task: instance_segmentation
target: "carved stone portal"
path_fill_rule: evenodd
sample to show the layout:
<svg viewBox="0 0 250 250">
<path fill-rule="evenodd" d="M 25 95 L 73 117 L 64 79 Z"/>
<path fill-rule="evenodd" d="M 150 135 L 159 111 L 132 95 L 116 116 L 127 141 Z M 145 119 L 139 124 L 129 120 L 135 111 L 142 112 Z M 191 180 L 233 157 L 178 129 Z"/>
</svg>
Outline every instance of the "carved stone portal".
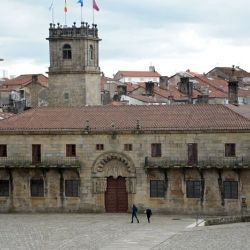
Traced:
<svg viewBox="0 0 250 250">
<path fill-rule="evenodd" d="M 126 188 L 128 193 L 135 193 L 136 191 L 136 179 L 135 168 L 133 162 L 128 157 L 121 153 L 116 153 L 112 152 L 110 153 L 106 153 L 100 156 L 95 162 L 92 173 L 93 179 L 93 193 L 103 193 L 106 191 L 107 185 L 107 178 L 111 176 L 116 179 L 120 176 L 122 177 L 126 177 Z"/>
</svg>

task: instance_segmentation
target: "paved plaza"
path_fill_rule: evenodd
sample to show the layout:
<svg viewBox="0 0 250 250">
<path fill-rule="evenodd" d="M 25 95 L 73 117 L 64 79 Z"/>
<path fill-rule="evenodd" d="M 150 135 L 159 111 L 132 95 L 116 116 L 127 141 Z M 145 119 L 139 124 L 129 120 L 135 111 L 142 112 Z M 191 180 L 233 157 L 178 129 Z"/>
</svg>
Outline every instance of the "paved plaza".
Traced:
<svg viewBox="0 0 250 250">
<path fill-rule="evenodd" d="M 41 250 L 84 249 L 104 249 L 108 250 L 121 249 L 134 249 L 138 250 L 143 249 L 214 249 L 250 249 L 250 223 L 205 227 L 189 227 L 196 222 L 194 218 L 181 216 L 153 215 L 151 224 L 147 223 L 144 213 L 139 215 L 140 223 L 130 223 L 130 214 L 0 214 L 0 250 L 22 250 L 37 249 Z"/>
</svg>

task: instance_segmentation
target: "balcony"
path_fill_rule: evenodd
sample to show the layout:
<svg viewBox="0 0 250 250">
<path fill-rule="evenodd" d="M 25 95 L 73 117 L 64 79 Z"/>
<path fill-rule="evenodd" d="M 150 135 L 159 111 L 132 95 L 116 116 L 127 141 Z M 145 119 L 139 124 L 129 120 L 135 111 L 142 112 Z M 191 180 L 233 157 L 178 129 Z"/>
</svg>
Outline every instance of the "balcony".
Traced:
<svg viewBox="0 0 250 250">
<path fill-rule="evenodd" d="M 197 161 L 197 163 L 190 164 L 187 159 L 184 159 L 184 157 L 175 158 L 169 157 L 145 157 L 145 168 L 177 168 L 187 167 L 208 168 L 246 168 L 250 167 L 250 156 L 246 156 L 244 157 L 212 157 L 202 158 Z"/>
<path fill-rule="evenodd" d="M 76 157 L 42 157 L 42 158 L 40 162 L 32 162 L 32 159 L 28 157 L 0 157 L 0 168 L 28 168 L 33 168 L 37 167 L 44 168 L 80 168 L 80 162 L 78 158 Z"/>
</svg>

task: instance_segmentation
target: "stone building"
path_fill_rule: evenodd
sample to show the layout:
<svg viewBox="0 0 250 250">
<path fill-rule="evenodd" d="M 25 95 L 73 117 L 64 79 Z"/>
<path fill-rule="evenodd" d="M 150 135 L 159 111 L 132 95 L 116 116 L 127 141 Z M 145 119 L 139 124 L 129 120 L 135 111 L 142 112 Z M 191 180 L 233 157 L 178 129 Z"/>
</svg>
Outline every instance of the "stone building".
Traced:
<svg viewBox="0 0 250 250">
<path fill-rule="evenodd" d="M 48 96 L 48 78 L 42 74 L 26 74 L 18 76 L 12 79 L 5 80 L 3 84 L 1 85 L 0 90 L 0 107 L 6 112 L 11 112 L 18 113 L 23 111 L 29 108 L 34 108 L 43 106 L 47 106 Z"/>
<path fill-rule="evenodd" d="M 107 107 L 95 106 L 67 108 L 52 107 L 33 109 L 1 121 L 0 126 L 0 206 L 1 212 L 10 211 L 76 211 L 127 212 L 134 202 L 141 211 L 148 206 L 157 212 L 222 214 L 239 213 L 241 209 L 241 199 L 246 197 L 247 205 L 250 206 L 250 161 L 249 157 L 250 145 L 250 121 L 227 107 L 222 105 L 186 105 L 160 106 L 129 106 Z"/>
<path fill-rule="evenodd" d="M 51 24 L 49 31 L 49 39 L 50 59 L 50 65 L 48 74 L 49 76 L 49 106 L 68 106 L 101 105 L 101 91 L 100 87 L 101 83 L 99 63 L 99 41 L 97 25 L 93 24 L 91 28 L 88 23 L 82 22 L 80 27 L 77 27 L 75 22 L 72 27 L 67 27 L 60 25 Z"/>
</svg>

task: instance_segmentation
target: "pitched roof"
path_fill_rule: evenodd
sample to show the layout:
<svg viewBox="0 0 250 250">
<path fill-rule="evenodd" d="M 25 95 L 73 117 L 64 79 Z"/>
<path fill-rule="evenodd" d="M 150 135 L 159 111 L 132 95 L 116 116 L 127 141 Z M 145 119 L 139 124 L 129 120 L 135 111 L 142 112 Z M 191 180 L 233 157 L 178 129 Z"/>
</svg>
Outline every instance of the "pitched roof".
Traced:
<svg viewBox="0 0 250 250">
<path fill-rule="evenodd" d="M 125 131 L 135 131 L 138 121 L 142 131 L 204 131 L 208 132 L 217 131 L 236 131 L 245 130 L 250 131 L 250 121 L 246 118 L 235 112 L 225 106 L 221 105 L 156 105 L 144 106 L 92 106 L 69 108 L 53 108 L 51 107 L 32 109 L 20 114 L 14 116 L 0 122 L 0 131 L 6 131 L 15 133 L 30 132 L 47 132 L 62 133 L 66 131 L 83 131 L 87 124 L 92 132 Z"/>
<path fill-rule="evenodd" d="M 160 77 L 161 75 L 156 71 L 118 71 L 117 74 L 119 74 L 124 77 Z"/>
<path fill-rule="evenodd" d="M 236 112 L 249 119 L 250 121 L 250 105 L 241 105 L 237 106 L 229 104 L 226 106 L 231 109 L 235 112 Z"/>
<path fill-rule="evenodd" d="M 9 88 L 14 90 L 16 88 L 20 88 L 25 86 L 32 82 L 32 76 L 35 74 L 23 74 L 25 75 L 21 75 L 12 79 L 11 79 L 4 81 L 4 82 L 1 87 L 4 88 Z M 42 86 L 47 87 L 48 87 L 48 78 L 42 74 L 38 74 L 38 81 Z"/>
<path fill-rule="evenodd" d="M 208 72 L 207 74 L 209 74 L 214 71 L 216 71 L 216 70 L 221 72 L 227 76 L 227 77 L 231 76 L 232 72 L 232 67 L 215 67 L 215 68 Z M 238 67 L 235 67 L 234 75 L 237 77 L 250 77 L 250 73 Z"/>
</svg>

